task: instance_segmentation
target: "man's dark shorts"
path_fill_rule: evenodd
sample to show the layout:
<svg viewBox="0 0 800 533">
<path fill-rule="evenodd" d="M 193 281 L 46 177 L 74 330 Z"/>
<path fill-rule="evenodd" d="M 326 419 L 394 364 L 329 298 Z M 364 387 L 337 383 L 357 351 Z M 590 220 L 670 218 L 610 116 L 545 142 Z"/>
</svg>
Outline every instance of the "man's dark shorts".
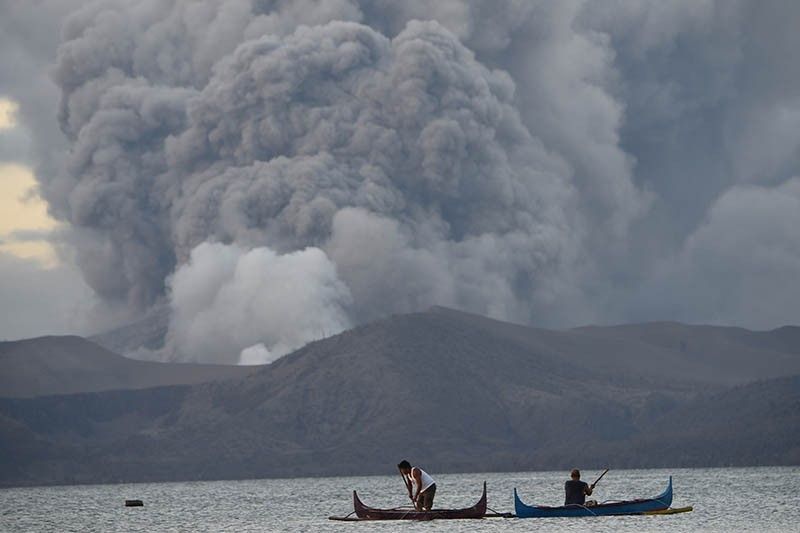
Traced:
<svg viewBox="0 0 800 533">
<path fill-rule="evenodd" d="M 436 484 L 434 484 L 429 487 L 419 494 L 418 499 L 418 504 L 420 509 L 424 510 L 428 510 L 432 509 L 436 488 Z"/>
</svg>

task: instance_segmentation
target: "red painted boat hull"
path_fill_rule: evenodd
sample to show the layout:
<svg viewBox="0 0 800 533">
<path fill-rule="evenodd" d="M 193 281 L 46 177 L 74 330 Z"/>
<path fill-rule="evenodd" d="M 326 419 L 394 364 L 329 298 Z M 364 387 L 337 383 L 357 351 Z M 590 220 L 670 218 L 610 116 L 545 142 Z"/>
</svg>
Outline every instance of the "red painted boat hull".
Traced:
<svg viewBox="0 0 800 533">
<path fill-rule="evenodd" d="M 483 489 L 483 493 L 480 499 L 474 506 L 462 509 L 433 509 L 430 511 L 423 511 L 396 509 L 378 509 L 369 507 L 363 504 L 354 490 L 353 494 L 355 513 L 359 520 L 422 520 L 445 519 L 476 519 L 483 518 L 486 513 L 487 507 L 487 502 L 486 483 L 484 482 Z"/>
</svg>

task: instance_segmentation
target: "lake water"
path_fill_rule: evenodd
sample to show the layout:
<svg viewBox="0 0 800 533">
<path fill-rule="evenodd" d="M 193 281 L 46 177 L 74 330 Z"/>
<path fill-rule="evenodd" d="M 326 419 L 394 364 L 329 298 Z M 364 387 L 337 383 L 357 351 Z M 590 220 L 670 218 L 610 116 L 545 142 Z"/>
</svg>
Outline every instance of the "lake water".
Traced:
<svg viewBox="0 0 800 533">
<path fill-rule="evenodd" d="M 399 475 L 371 477 L 131 484 L 0 489 L 0 531 L 51 532 L 271 532 L 275 531 L 372 532 L 414 531 L 435 532 L 529 532 L 591 531 L 596 532 L 678 532 L 800 531 L 800 466 L 730 469 L 612 470 L 600 481 L 593 497 L 599 500 L 656 496 L 665 488 L 670 473 L 675 478 L 673 507 L 694 506 L 694 512 L 674 515 L 551 519 L 498 519 L 415 522 L 336 522 L 326 519 L 331 515 L 344 516 L 352 511 L 352 489 L 357 489 L 363 501 L 369 506 L 389 508 L 406 504 L 407 499 Z M 469 507 L 479 499 L 482 481 L 488 481 L 489 508 L 499 512 L 513 512 L 512 488 L 517 487 L 525 503 L 557 505 L 562 501 L 566 472 L 466 474 L 438 475 L 432 472 L 437 481 L 436 507 Z M 144 508 L 124 508 L 124 499 L 143 499 Z M 583 479 L 590 481 L 599 473 L 586 471 Z"/>
</svg>

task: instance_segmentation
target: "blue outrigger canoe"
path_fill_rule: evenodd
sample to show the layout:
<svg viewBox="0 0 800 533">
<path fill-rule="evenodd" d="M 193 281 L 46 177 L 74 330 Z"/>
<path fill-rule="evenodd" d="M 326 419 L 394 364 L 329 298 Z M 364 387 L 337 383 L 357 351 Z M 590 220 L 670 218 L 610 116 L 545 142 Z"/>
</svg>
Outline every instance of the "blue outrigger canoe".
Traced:
<svg viewBox="0 0 800 533">
<path fill-rule="evenodd" d="M 673 494 L 672 485 L 672 477 L 670 476 L 668 486 L 664 492 L 654 498 L 623 501 L 611 501 L 589 506 L 575 504 L 555 507 L 534 505 L 528 505 L 522 502 L 518 495 L 516 487 L 514 491 L 515 511 L 517 517 L 524 518 L 604 516 L 649 514 L 654 512 L 668 509 L 672 503 Z"/>
</svg>

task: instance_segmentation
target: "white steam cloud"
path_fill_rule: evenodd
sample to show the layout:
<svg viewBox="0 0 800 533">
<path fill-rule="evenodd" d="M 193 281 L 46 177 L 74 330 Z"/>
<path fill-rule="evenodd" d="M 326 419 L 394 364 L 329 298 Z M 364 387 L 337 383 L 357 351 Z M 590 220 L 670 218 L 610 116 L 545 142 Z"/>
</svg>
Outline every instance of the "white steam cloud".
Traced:
<svg viewBox="0 0 800 533">
<path fill-rule="evenodd" d="M 269 363 L 312 340 L 340 332 L 350 326 L 345 309 L 351 302 L 349 290 L 337 277 L 334 264 L 318 248 L 308 248 L 281 256 L 264 247 L 246 250 L 236 245 L 203 243 L 192 251 L 189 260 L 176 271 L 169 283 L 172 311 L 165 352 L 173 359 L 182 359 L 190 355 L 194 361 L 251 364 Z M 243 346 L 241 353 L 231 350 Z"/>
</svg>

